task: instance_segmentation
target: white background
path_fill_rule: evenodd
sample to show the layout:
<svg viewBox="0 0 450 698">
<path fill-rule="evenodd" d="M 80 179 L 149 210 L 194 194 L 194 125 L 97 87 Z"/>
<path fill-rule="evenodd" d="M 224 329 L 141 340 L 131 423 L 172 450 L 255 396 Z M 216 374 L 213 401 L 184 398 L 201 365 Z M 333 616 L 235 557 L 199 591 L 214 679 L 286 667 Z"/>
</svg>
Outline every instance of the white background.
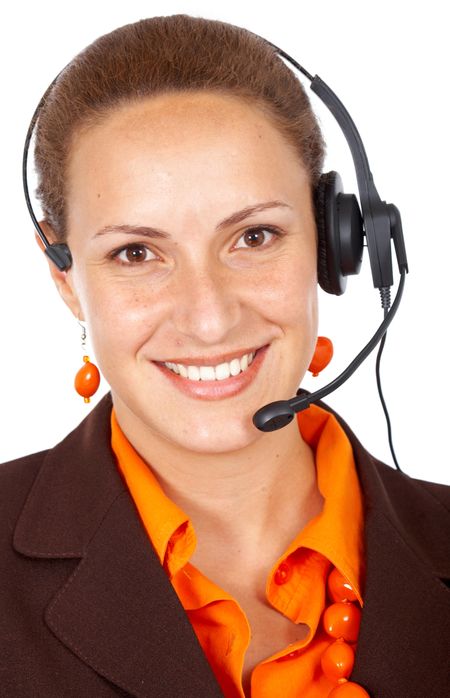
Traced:
<svg viewBox="0 0 450 698">
<path fill-rule="evenodd" d="M 448 164 L 449 158 L 448 41 L 443 2 L 404 3 L 382 0 L 372 4 L 347 0 L 300 3 L 179 1 L 87 2 L 65 3 L 42 0 L 36 3 L 19 1 L 1 9 L 0 73 L 2 89 L 1 130 L 1 182 L 2 240 L 0 258 L 1 342 L 0 461 L 52 446 L 73 428 L 90 409 L 72 390 L 73 376 L 81 365 L 79 327 L 58 296 L 47 273 L 47 265 L 34 242 L 33 228 L 27 212 L 21 186 L 21 162 L 23 143 L 30 118 L 47 85 L 70 59 L 98 36 L 128 22 L 154 15 L 184 13 L 219 19 L 247 27 L 282 47 L 314 74 L 319 74 L 345 103 L 362 135 L 380 197 L 397 205 L 402 213 L 410 267 L 403 303 L 388 336 L 382 370 L 384 388 L 392 418 L 397 455 L 404 471 L 414 477 L 450 483 L 450 462 L 447 445 L 450 377 L 448 361 L 449 311 L 449 283 Z M 322 293 L 320 332 L 335 339 L 335 359 L 321 377 L 304 381 L 307 388 L 319 387 L 336 376 L 362 347 L 381 321 L 378 293 L 373 289 L 366 258 L 361 275 L 350 280 L 346 294 L 338 299 Z M 391 464 L 383 416 L 376 391 L 372 356 L 351 380 L 326 400 L 347 420 L 367 449 Z M 326 168 L 340 171 L 346 191 L 356 191 L 351 161 L 342 135 L 322 104 L 311 93 L 311 99 L 321 121 L 328 147 Z"/>
</svg>

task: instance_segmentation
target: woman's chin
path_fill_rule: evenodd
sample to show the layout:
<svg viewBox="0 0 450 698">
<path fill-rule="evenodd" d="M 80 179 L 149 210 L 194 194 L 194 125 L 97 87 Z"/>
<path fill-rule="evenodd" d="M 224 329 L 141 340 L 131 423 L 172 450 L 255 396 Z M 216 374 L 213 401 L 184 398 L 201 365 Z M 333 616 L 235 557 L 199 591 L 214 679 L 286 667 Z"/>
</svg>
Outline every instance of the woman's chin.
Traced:
<svg viewBox="0 0 450 698">
<path fill-rule="evenodd" d="M 217 454 L 236 451 L 244 449 L 259 439 L 263 435 L 253 425 L 251 415 L 247 418 L 237 415 L 224 423 L 223 419 L 216 422 L 212 420 L 204 421 L 187 420 L 175 430 L 165 428 L 162 435 L 169 441 L 181 448 L 193 452 L 208 454 Z"/>
<path fill-rule="evenodd" d="M 253 414 L 257 410 L 237 405 L 226 410 L 218 410 L 218 403 L 211 403 L 208 410 L 195 410 L 196 400 L 190 410 L 177 408 L 167 404 L 156 412 L 145 400 L 135 399 L 131 396 L 112 389 L 113 402 L 118 420 L 128 434 L 147 434 L 146 441 L 151 449 L 151 439 L 163 441 L 172 448 L 206 454 L 217 454 L 235 451 L 246 448 L 263 436 L 263 433 L 257 430 L 252 421 Z"/>
</svg>

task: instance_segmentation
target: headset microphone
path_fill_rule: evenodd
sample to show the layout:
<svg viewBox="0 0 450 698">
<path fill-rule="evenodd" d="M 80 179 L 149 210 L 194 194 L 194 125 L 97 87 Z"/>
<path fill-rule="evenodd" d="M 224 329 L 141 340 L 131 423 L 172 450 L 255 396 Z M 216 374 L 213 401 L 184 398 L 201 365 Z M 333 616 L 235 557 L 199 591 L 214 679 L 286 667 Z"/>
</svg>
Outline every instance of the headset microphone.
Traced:
<svg viewBox="0 0 450 698">
<path fill-rule="evenodd" d="M 400 304 L 404 286 L 406 271 L 402 269 L 399 287 L 393 304 L 379 328 L 368 343 L 346 369 L 333 381 L 317 391 L 309 394 L 301 389 L 298 390 L 296 396 L 288 400 L 275 401 L 259 409 L 253 416 L 253 423 L 260 430 L 266 432 L 277 430 L 289 424 L 297 412 L 302 411 L 332 392 L 342 385 L 357 369 L 375 348 L 385 334 Z"/>
</svg>

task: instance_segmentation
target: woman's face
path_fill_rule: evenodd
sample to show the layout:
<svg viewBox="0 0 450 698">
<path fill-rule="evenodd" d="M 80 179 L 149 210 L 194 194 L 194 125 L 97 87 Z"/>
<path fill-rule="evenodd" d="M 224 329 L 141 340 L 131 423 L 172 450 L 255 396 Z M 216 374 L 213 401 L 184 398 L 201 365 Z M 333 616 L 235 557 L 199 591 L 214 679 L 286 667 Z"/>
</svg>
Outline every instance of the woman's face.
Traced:
<svg viewBox="0 0 450 698">
<path fill-rule="evenodd" d="M 111 388 L 117 413 L 168 442 L 191 451 L 216 453 L 237 450 L 265 436 L 251 423 L 254 412 L 266 403 L 294 395 L 313 354 L 317 330 L 316 238 L 309 183 L 299 157 L 261 110 L 234 97 L 210 93 L 161 95 L 116 109 L 101 123 L 78 135 L 73 145 L 68 170 L 68 243 L 75 261 L 69 273 L 57 277 L 60 291 L 75 315 L 86 320 L 97 363 Z M 259 350 L 247 370 L 244 356 Z M 219 381 L 216 377 L 242 370 L 239 374 Z M 164 362 L 185 366 L 173 372 Z"/>
</svg>

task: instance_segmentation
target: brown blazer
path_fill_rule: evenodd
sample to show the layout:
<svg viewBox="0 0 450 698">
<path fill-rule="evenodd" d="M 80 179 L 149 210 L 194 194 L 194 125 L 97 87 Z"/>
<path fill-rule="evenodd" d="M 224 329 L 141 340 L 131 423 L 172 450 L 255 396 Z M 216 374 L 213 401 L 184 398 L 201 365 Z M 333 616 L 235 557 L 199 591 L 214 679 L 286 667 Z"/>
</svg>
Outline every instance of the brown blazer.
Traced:
<svg viewBox="0 0 450 698">
<path fill-rule="evenodd" d="M 55 448 L 0 466 L 0 697 L 5 698 L 109 698 L 120 695 L 147 698 L 224 698 L 182 607 L 146 536 L 133 502 L 115 464 L 110 447 L 110 398 L 108 394 L 80 425 Z M 353 679 L 365 687 L 373 698 L 443 698 L 450 695 L 450 589 L 450 488 L 415 480 L 379 462 L 369 455 L 340 419 L 352 443 L 364 497 L 367 570 L 365 600 Z"/>
</svg>

